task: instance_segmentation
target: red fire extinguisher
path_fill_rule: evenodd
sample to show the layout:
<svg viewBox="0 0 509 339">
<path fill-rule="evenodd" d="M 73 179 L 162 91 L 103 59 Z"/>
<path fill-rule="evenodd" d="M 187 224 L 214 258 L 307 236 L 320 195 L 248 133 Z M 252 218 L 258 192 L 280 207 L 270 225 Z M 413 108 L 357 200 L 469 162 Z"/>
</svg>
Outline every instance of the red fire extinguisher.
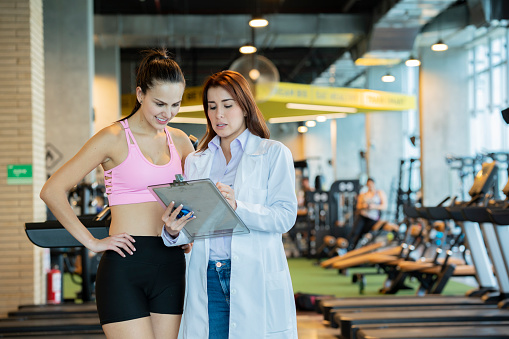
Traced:
<svg viewBox="0 0 509 339">
<path fill-rule="evenodd" d="M 62 288 L 61 283 L 61 273 L 57 266 L 56 266 L 47 273 L 47 303 L 52 304 L 57 304 L 61 303 L 61 292 Z"/>
</svg>

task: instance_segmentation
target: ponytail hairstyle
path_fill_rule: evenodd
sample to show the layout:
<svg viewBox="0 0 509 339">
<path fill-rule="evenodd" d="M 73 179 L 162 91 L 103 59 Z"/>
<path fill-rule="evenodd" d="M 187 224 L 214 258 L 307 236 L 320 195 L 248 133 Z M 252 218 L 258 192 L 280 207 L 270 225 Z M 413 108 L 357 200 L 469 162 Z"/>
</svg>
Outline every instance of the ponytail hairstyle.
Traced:
<svg viewBox="0 0 509 339">
<path fill-rule="evenodd" d="M 140 87 L 143 93 L 146 94 L 147 90 L 151 89 L 159 83 L 181 83 L 185 85 L 185 79 L 182 71 L 176 61 L 170 58 L 168 51 L 163 48 L 143 51 L 144 57 L 137 68 L 136 83 L 136 87 Z M 127 119 L 137 112 L 141 106 L 140 102 L 136 100 L 135 106 L 129 115 L 121 120 Z"/>
<path fill-rule="evenodd" d="M 217 135 L 212 126 L 211 122 L 208 116 L 208 89 L 216 87 L 220 87 L 226 90 L 239 105 L 245 114 L 246 125 L 251 133 L 262 138 L 270 138 L 270 132 L 267 126 L 264 118 L 260 110 L 257 105 L 254 97 L 247 81 L 240 73 L 229 70 L 225 70 L 214 74 L 207 79 L 204 86 L 202 95 L 204 112 L 207 120 L 207 130 L 198 147 L 198 151 L 205 151 L 208 147 L 208 143 Z"/>
</svg>

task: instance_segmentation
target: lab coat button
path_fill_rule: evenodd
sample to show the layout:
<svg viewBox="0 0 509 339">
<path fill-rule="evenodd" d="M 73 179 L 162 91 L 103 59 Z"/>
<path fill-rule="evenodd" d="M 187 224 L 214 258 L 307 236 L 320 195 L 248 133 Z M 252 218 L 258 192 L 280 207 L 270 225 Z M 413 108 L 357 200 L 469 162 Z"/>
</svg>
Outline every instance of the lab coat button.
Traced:
<svg viewBox="0 0 509 339">
<path fill-rule="evenodd" d="M 236 289 L 232 289 L 231 292 L 231 294 L 236 294 Z"/>
<path fill-rule="evenodd" d="M 232 258 L 235 260 L 238 260 L 239 257 L 236 255 Z"/>
<path fill-rule="evenodd" d="M 231 322 L 231 327 L 234 328 L 236 328 L 236 324 L 234 321 L 232 324 Z"/>
</svg>

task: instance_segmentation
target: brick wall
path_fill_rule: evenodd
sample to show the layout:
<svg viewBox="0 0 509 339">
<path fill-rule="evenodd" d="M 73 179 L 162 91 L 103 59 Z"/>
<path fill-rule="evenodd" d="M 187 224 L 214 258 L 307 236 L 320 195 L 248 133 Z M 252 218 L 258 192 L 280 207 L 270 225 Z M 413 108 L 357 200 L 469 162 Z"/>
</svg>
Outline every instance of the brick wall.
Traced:
<svg viewBox="0 0 509 339">
<path fill-rule="evenodd" d="M 37 196 L 45 180 L 45 161 L 44 62 L 42 0 L 1 0 L 0 5 L 0 227 L 0 316 L 5 316 L 8 311 L 17 309 L 18 305 L 44 302 L 43 251 L 30 243 L 24 232 L 24 223 L 28 221 L 45 221 L 45 206 Z M 33 185 L 7 185 L 7 168 L 8 164 L 33 164 Z"/>
</svg>

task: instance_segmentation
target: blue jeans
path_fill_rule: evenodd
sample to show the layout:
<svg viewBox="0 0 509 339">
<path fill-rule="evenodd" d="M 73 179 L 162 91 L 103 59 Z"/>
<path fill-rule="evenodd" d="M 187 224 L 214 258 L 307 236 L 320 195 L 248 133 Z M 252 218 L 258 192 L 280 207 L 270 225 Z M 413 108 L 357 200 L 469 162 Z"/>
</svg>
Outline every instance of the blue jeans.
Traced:
<svg viewBox="0 0 509 339">
<path fill-rule="evenodd" d="M 208 303 L 209 327 L 209 339 L 228 339 L 229 331 L 230 299 L 230 283 L 231 267 L 230 260 L 210 260 L 207 269 L 207 281 Z"/>
</svg>

